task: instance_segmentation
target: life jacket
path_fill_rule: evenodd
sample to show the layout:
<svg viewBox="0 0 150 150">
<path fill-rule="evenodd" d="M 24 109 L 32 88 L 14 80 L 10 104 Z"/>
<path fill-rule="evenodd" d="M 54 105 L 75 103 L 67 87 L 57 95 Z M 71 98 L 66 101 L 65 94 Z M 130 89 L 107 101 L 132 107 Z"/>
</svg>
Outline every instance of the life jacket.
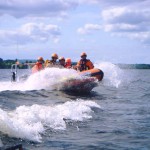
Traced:
<svg viewBox="0 0 150 150">
<path fill-rule="evenodd" d="M 78 65 L 80 67 L 80 71 L 87 70 L 95 68 L 94 67 L 93 63 L 88 59 L 82 59 L 77 63 L 77 67 Z"/>
<path fill-rule="evenodd" d="M 67 62 L 64 67 L 67 68 L 71 68 L 72 67 L 71 62 Z"/>
<path fill-rule="evenodd" d="M 54 65 L 56 65 L 56 61 L 52 60 L 46 60 L 45 63 L 45 67 L 50 67 Z"/>
<path fill-rule="evenodd" d="M 43 65 L 39 62 L 35 62 L 37 63 L 34 65 L 32 69 L 32 73 L 35 73 L 43 69 Z"/>
</svg>

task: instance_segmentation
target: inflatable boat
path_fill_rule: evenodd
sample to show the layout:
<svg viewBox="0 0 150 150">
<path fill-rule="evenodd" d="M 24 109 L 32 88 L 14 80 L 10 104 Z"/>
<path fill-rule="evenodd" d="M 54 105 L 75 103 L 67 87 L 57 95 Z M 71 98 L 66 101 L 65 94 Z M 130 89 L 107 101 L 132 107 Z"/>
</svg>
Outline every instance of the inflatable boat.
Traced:
<svg viewBox="0 0 150 150">
<path fill-rule="evenodd" d="M 95 68 L 94 69 L 86 70 L 79 73 L 81 75 L 85 76 L 94 77 L 99 81 L 101 81 L 103 79 L 104 75 L 103 71 L 99 69 Z"/>
<path fill-rule="evenodd" d="M 62 87 L 61 90 L 66 91 L 76 92 L 81 93 L 90 92 L 94 87 L 98 86 L 98 81 L 101 81 L 103 78 L 104 74 L 102 70 L 96 68 L 88 70 L 87 70 L 80 72 L 77 73 L 80 75 L 79 78 L 76 78 L 76 75 L 74 78 L 69 76 L 69 75 L 65 77 L 65 81 L 63 78 L 62 80 L 60 79 L 59 85 L 56 85 L 56 87 Z M 17 66 L 16 63 L 14 67 L 13 65 L 11 70 L 12 74 L 13 72 L 12 77 L 13 82 L 15 82 L 17 77 Z M 24 77 L 19 77 L 20 82 L 21 81 L 25 81 L 28 77 L 29 76 L 22 76 Z M 14 76 L 15 73 L 15 78 L 13 78 Z M 35 69 L 34 67 L 31 69 Z M 55 88 L 58 89 L 60 88 Z M 37 70 L 36 72 L 38 72 Z"/>
<path fill-rule="evenodd" d="M 81 78 L 77 79 L 75 78 L 69 79 L 63 82 L 65 83 L 61 84 L 63 85 L 63 91 L 68 91 L 82 93 L 87 93 L 91 91 L 94 87 L 98 86 L 98 81 L 101 81 L 103 79 L 104 75 L 103 71 L 99 69 L 95 68 L 93 69 L 92 69 L 80 72 L 79 73 L 81 76 Z"/>
<path fill-rule="evenodd" d="M 61 83 L 62 87 L 62 91 L 70 92 L 81 93 L 89 93 L 94 87 L 98 86 L 98 83 L 96 78 L 92 77 L 81 77 L 83 78 L 78 79 L 80 78 L 76 79 L 77 78 L 68 79 Z"/>
</svg>

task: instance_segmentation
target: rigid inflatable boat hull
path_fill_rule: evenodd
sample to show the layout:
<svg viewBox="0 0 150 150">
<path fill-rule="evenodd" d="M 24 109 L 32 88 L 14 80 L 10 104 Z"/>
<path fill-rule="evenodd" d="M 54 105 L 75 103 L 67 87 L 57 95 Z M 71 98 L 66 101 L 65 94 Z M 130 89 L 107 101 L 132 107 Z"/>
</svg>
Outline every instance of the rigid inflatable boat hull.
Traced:
<svg viewBox="0 0 150 150">
<path fill-rule="evenodd" d="M 97 81 L 101 81 L 103 79 L 104 75 L 103 71 L 99 69 L 95 68 L 94 69 L 86 70 L 79 73 L 84 76 L 96 77 L 95 78 L 99 80 Z"/>
<path fill-rule="evenodd" d="M 91 77 L 87 77 L 89 78 L 77 79 L 70 79 L 64 82 L 63 85 L 62 90 L 68 92 L 84 93 L 88 93 L 89 92 L 95 87 L 99 84 L 98 83 L 95 78 Z"/>
</svg>

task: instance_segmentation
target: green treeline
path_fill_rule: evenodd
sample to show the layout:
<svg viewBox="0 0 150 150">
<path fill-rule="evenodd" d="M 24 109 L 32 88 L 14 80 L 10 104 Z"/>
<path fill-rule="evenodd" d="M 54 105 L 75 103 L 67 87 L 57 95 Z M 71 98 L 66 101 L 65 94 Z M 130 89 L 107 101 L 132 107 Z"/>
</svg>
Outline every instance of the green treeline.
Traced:
<svg viewBox="0 0 150 150">
<path fill-rule="evenodd" d="M 116 64 L 122 69 L 150 69 L 150 64 Z"/>
<path fill-rule="evenodd" d="M 9 60 L 3 60 L 1 57 L 0 59 L 0 69 L 10 69 L 13 64 L 17 64 L 15 63 L 19 61 L 17 59 L 13 60 L 7 59 Z M 27 69 L 28 67 L 29 66 L 25 64 L 30 63 L 32 63 L 32 61 L 25 61 L 25 62 L 18 65 L 18 68 L 23 69 Z"/>
<path fill-rule="evenodd" d="M 3 60 L 1 57 L 0 60 L 0 69 L 10 69 L 12 64 L 15 64 L 16 62 L 16 60 Z"/>
<path fill-rule="evenodd" d="M 150 69 L 150 64 L 115 64 L 118 66 L 122 69 Z M 9 60 L 3 60 L 1 57 L 0 59 L 0 69 L 10 69 L 13 64 L 17 64 L 15 63 L 19 61 L 16 59 L 14 60 L 7 59 Z M 19 60 L 20 61 L 20 65 L 19 63 L 18 68 L 23 69 L 27 69 L 28 67 L 27 63 L 28 64 L 29 63 L 33 63 L 37 60 Z M 75 62 L 71 62 L 75 65 L 77 63 Z"/>
</svg>

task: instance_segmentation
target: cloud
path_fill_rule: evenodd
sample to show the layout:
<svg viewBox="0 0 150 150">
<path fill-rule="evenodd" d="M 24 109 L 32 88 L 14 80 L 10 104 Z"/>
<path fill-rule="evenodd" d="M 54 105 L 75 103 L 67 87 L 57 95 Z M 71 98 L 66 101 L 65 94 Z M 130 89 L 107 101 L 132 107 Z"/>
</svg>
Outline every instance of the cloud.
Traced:
<svg viewBox="0 0 150 150">
<path fill-rule="evenodd" d="M 134 24 L 138 24 L 142 22 L 149 22 L 150 12 L 149 8 L 139 9 L 140 8 L 126 7 L 115 7 L 117 8 L 107 9 L 103 11 L 102 12 L 102 16 L 103 20 L 107 23 L 107 22 L 112 23 L 120 23 L 118 22 L 123 23 Z"/>
<path fill-rule="evenodd" d="M 56 25 L 50 24 L 46 25 L 42 23 L 38 24 L 34 23 L 29 23 L 22 25 L 19 29 L 13 30 L 0 30 L 0 43 L 4 45 L 19 44 L 26 44 L 36 42 L 47 42 L 50 38 L 54 41 L 52 42 L 57 42 L 59 41 L 59 37 L 61 34 L 59 27 Z"/>
<path fill-rule="evenodd" d="M 141 41 L 144 43 L 149 44 L 150 42 L 150 15 L 150 1 L 148 0 L 127 0 L 123 1 L 119 0 L 79 0 L 80 4 L 83 5 L 94 5 L 99 6 L 100 10 L 101 18 L 101 24 L 99 24 L 95 25 L 99 28 L 96 29 L 92 23 L 90 24 L 86 24 L 85 26 L 78 29 L 78 33 L 83 34 L 89 34 L 94 33 L 95 30 L 99 30 L 101 29 L 105 31 L 105 32 L 109 32 L 113 35 L 115 36 L 126 37 L 133 39 L 138 39 L 136 40 Z"/>
<path fill-rule="evenodd" d="M 78 1 L 82 4 L 97 4 L 95 5 L 99 4 L 99 5 L 104 7 L 108 7 L 111 6 L 109 7 L 118 6 L 123 6 L 131 4 L 131 5 L 135 3 L 142 3 L 144 1 L 144 2 L 149 0 L 124 0 L 125 1 L 121 0 L 80 0 Z"/>
<path fill-rule="evenodd" d="M 143 30 L 141 26 L 129 24 L 127 23 L 116 23 L 114 24 L 105 24 L 103 27 L 106 32 L 132 32 L 130 33 L 135 32 L 141 32 L 139 31 Z"/>
<path fill-rule="evenodd" d="M 92 34 L 93 32 L 101 29 L 101 26 L 97 24 L 85 24 L 84 27 L 81 27 L 77 29 L 77 32 L 80 34 Z"/>
<path fill-rule="evenodd" d="M 96 31 L 104 29 L 104 31 L 113 33 L 115 35 L 124 36 L 139 39 L 139 37 L 142 37 L 141 41 L 149 41 L 150 22 L 149 18 L 150 18 L 150 0 L 127 0 L 123 1 L 119 0 L 28 0 L 24 1 L 18 0 L 0 0 L 0 14 L 1 16 L 6 14 L 17 18 L 26 17 L 62 17 L 67 15 L 67 11 L 74 9 L 81 5 L 80 10 L 83 5 L 86 8 L 86 5 L 93 5 L 98 6 L 100 14 L 101 12 L 101 21 L 99 19 L 97 24 L 90 23 L 85 25 L 76 31 L 80 34 L 92 34 Z M 60 35 L 60 30 L 56 26 L 57 30 L 52 29 L 48 29 L 49 33 L 46 33 L 46 31 L 42 31 L 41 28 L 45 29 L 44 25 L 32 24 L 27 24 L 17 30 L 0 31 L 1 39 L 0 43 L 6 41 L 6 35 L 9 39 L 7 41 L 10 41 L 10 43 L 15 42 L 18 38 L 21 39 L 19 42 L 23 44 L 39 40 L 40 41 L 47 41 L 51 37 L 55 42 L 59 42 L 59 35 L 57 35 L 57 31 Z M 23 33 L 19 33 L 19 30 L 26 30 L 22 28 L 27 28 L 26 33 L 24 31 L 20 31 Z M 83 9 L 81 13 L 82 15 L 83 11 L 91 11 L 88 9 Z M 27 35 L 27 30 L 31 35 Z M 38 35 L 37 29 L 40 31 Z M 102 23 L 100 25 L 99 20 Z M 26 42 L 22 40 L 27 40 Z"/>
<path fill-rule="evenodd" d="M 44 17 L 48 17 L 63 16 L 67 10 L 73 9 L 74 8 L 78 6 L 78 4 L 76 1 L 72 0 L 24 0 L 26 1 L 18 0 L 1 0 L 0 3 L 0 15 L 9 14 L 7 15 L 13 16 L 18 18 L 21 17 L 29 16 Z"/>
<path fill-rule="evenodd" d="M 114 3 L 113 7 L 109 7 L 105 8 L 101 13 L 101 15 L 103 22 L 103 29 L 107 32 L 112 32 L 115 36 L 115 34 L 121 36 L 129 37 L 133 39 L 137 39 L 145 43 L 149 42 L 150 40 L 150 32 L 149 34 L 150 28 L 150 11 L 149 6 L 150 8 L 150 2 L 146 0 L 142 1 L 136 0 L 134 4 L 133 2 L 127 4 L 124 6 L 122 6 L 119 2 L 117 3 L 114 2 Z"/>
</svg>

